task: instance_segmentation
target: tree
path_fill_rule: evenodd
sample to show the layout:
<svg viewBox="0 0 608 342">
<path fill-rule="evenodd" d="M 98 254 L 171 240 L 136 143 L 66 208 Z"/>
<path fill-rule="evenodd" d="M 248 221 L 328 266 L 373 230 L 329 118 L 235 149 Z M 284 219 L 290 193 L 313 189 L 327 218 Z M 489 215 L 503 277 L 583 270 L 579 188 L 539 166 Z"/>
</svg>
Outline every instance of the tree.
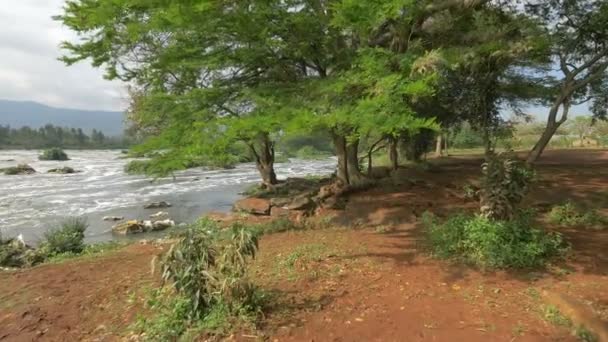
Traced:
<svg viewBox="0 0 608 342">
<path fill-rule="evenodd" d="M 593 119 L 587 116 L 577 116 L 571 121 L 569 125 L 571 129 L 579 138 L 579 143 L 582 148 L 586 138 L 592 133 Z"/>
<path fill-rule="evenodd" d="M 225 158 L 232 144 L 239 140 L 249 147 L 264 183 L 271 185 L 276 182 L 273 166 L 276 136 L 298 130 L 325 130 L 332 139 L 338 159 L 338 178 L 346 185 L 357 185 L 366 181 L 359 164 L 359 147 L 364 137 L 386 140 L 394 167 L 398 166 L 397 143 L 407 141 L 409 158 L 418 159 L 438 127 L 436 117 L 441 115 L 448 124 L 451 102 L 439 100 L 438 92 L 450 71 L 456 69 L 463 79 L 468 77 L 468 95 L 481 91 L 484 106 L 478 106 L 476 113 L 495 118 L 498 81 L 513 62 L 528 52 L 525 38 L 532 36 L 518 25 L 523 20 L 504 11 L 489 0 L 431 0 L 421 1 L 379 0 L 368 1 L 334 0 L 319 1 L 287 0 L 223 2 L 211 1 L 69 0 L 58 20 L 79 34 L 82 40 L 62 44 L 67 55 L 61 59 L 69 65 L 89 58 L 94 66 L 106 68 L 106 77 L 131 82 L 137 89 L 130 116 L 136 127 L 155 132 L 141 148 L 164 150 L 155 160 L 163 173 L 186 166 L 191 158 Z M 484 30 L 488 33 L 481 40 L 474 37 Z M 471 61 L 465 69 L 459 65 Z M 484 127 L 490 126 L 485 118 Z"/>
<path fill-rule="evenodd" d="M 540 20 L 544 21 L 545 30 L 550 38 L 552 45 L 552 56 L 562 76 L 556 80 L 551 73 L 546 75 L 548 86 L 554 90 L 550 100 L 550 108 L 545 129 L 538 141 L 528 155 L 527 162 L 534 163 L 539 159 L 547 145 L 559 127 L 567 121 L 570 108 L 574 105 L 590 102 L 595 115 L 599 117 L 605 116 L 606 112 L 605 106 L 608 95 L 608 88 L 606 84 L 608 80 L 608 24 L 608 1 L 602 0 L 546 0 L 541 1 L 528 1 L 527 8 Z"/>
</svg>

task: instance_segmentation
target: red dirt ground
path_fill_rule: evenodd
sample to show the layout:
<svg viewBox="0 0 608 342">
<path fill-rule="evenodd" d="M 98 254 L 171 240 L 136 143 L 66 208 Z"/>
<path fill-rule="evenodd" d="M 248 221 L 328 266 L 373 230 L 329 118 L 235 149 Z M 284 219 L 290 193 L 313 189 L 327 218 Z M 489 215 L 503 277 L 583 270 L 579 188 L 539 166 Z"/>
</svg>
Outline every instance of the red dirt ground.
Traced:
<svg viewBox="0 0 608 342">
<path fill-rule="evenodd" d="M 558 262 L 546 271 L 486 272 L 428 258 L 418 220 L 426 209 L 443 216 L 454 210 L 474 209 L 476 204 L 460 199 L 461 186 L 479 177 L 479 161 L 468 158 L 443 158 L 440 168 L 426 172 L 404 171 L 403 178 L 416 180 L 414 185 L 381 187 L 351 196 L 346 210 L 326 213 L 339 228 L 292 232 L 265 236 L 261 241 L 260 254 L 253 267 L 253 278 L 258 285 L 274 294 L 276 305 L 270 310 L 257 331 L 231 336 L 230 340 L 316 341 L 576 341 L 568 328 L 556 326 L 543 319 L 543 291 L 547 290 L 571 296 L 608 323 L 608 230 L 560 229 L 574 246 L 567 262 Z M 142 301 L 148 288 L 156 283 L 150 272 L 150 260 L 162 250 L 150 245 L 132 245 L 106 256 L 46 265 L 23 271 L 0 273 L 0 341 L 108 341 L 123 340 L 137 312 L 142 312 Z M 540 167 L 540 180 L 527 205 L 542 209 L 569 199 L 601 209 L 608 215 L 608 151 L 548 151 Z"/>
</svg>

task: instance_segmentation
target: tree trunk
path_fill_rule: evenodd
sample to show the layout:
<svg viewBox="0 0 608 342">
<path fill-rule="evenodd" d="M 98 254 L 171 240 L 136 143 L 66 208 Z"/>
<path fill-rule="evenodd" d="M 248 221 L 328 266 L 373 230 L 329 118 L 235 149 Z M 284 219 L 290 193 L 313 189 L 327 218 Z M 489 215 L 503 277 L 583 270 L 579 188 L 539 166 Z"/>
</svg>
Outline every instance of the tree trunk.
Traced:
<svg viewBox="0 0 608 342">
<path fill-rule="evenodd" d="M 271 188 L 278 183 L 277 177 L 274 168 L 275 153 L 274 146 L 274 142 L 272 142 L 267 134 L 262 134 L 259 138 L 257 144 L 259 148 L 257 150 L 255 144 L 248 144 L 256 162 L 256 166 L 262 178 L 263 185 L 268 188 Z"/>
<path fill-rule="evenodd" d="M 536 163 L 544 151 L 546 147 L 559 127 L 559 125 L 557 122 L 552 124 L 548 124 L 538 141 L 533 148 L 529 153 L 527 159 L 527 164 L 532 164 Z"/>
<path fill-rule="evenodd" d="M 438 158 L 443 156 L 443 136 L 441 133 L 437 135 L 436 140 L 436 147 L 435 156 Z"/>
<path fill-rule="evenodd" d="M 561 105 L 559 98 L 551 109 L 548 116 L 547 123 L 546 127 L 538 141 L 533 148 L 529 153 L 526 161 L 528 164 L 532 164 L 536 163 L 542 154 L 554 135 L 558 129 L 567 119 L 570 107 L 570 103 L 566 100 L 562 101 L 564 106 L 562 114 L 560 120 L 556 120 L 557 114 Z"/>
<path fill-rule="evenodd" d="M 338 164 L 337 175 L 338 179 L 346 185 L 355 185 L 360 184 L 366 180 L 366 178 L 361 172 L 359 168 L 358 147 L 358 140 L 348 143 L 345 136 L 334 134 L 333 139 L 337 157 L 338 157 Z"/>
<path fill-rule="evenodd" d="M 349 185 L 358 185 L 364 183 L 367 179 L 363 173 L 361 173 L 360 168 L 359 162 L 358 149 L 359 141 L 358 140 L 346 145 L 347 155 L 348 173 L 349 181 Z"/>
<path fill-rule="evenodd" d="M 485 127 L 483 129 L 484 131 L 482 137 L 483 137 L 484 151 L 484 155 L 486 159 L 486 160 L 490 157 L 493 152 L 492 145 L 492 143 L 490 135 L 489 128 Z"/>
<path fill-rule="evenodd" d="M 391 137 L 389 143 L 389 156 L 392 170 L 397 170 L 399 167 L 399 157 L 397 145 L 398 144 L 398 140 L 394 138 Z"/>
<path fill-rule="evenodd" d="M 334 145 L 337 158 L 338 156 L 337 178 L 344 183 L 342 184 L 349 185 L 348 169 L 347 158 L 346 137 L 334 134 L 333 134 L 332 138 Z"/>
</svg>

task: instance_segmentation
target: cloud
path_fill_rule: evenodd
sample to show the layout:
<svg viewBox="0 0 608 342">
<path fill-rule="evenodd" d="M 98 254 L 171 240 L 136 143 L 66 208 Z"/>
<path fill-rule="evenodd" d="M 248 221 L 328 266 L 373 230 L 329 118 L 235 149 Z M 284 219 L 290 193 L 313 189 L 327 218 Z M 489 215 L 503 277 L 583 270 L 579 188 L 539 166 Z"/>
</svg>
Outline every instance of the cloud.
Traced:
<svg viewBox="0 0 608 342">
<path fill-rule="evenodd" d="M 37 101 L 53 106 L 88 109 L 113 110 L 124 110 L 127 102 L 125 84 L 104 80 L 102 71 L 94 68 L 85 62 L 69 67 L 56 59 L 62 54 L 58 47 L 61 41 L 73 39 L 75 35 L 59 23 L 52 20 L 51 16 L 61 13 L 64 0 L 21 0 L 12 2 L 10 6 L 0 6 L 0 22 L 2 26 L 0 33 L 0 99 Z"/>
</svg>

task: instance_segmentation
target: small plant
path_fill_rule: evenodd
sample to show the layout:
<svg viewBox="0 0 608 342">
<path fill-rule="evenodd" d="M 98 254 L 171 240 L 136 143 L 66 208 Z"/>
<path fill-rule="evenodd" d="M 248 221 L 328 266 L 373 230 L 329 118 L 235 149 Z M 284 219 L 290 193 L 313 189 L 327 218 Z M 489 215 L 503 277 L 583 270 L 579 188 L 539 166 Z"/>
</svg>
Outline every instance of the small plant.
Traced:
<svg viewBox="0 0 608 342">
<path fill-rule="evenodd" d="M 53 228 L 44 234 L 44 239 L 39 248 L 42 251 L 48 256 L 54 256 L 65 253 L 78 254 L 82 252 L 85 248 L 84 239 L 84 233 L 88 226 L 86 220 L 81 218 L 71 218 L 60 223 L 58 227 Z"/>
<path fill-rule="evenodd" d="M 560 310 L 556 307 L 552 305 L 546 305 L 543 309 L 543 318 L 554 325 L 559 326 L 566 326 L 566 327 L 571 325 L 570 319 L 563 315 Z"/>
<path fill-rule="evenodd" d="M 68 156 L 62 149 L 58 148 L 49 148 L 51 149 L 44 150 L 42 154 L 39 156 L 39 160 L 46 161 L 65 161 L 69 160 Z"/>
<path fill-rule="evenodd" d="M 467 184 L 463 186 L 462 190 L 464 198 L 468 200 L 479 200 L 479 190 L 477 189 L 473 186 L 469 184 Z"/>
<path fill-rule="evenodd" d="M 547 233 L 541 230 L 530 227 L 531 219 L 530 214 L 519 214 L 516 218 L 506 221 L 492 220 L 480 215 L 470 216 L 461 214 L 452 217 L 445 222 L 441 222 L 431 214 L 425 212 L 422 223 L 426 228 L 433 255 L 442 258 L 458 258 L 478 266 L 490 268 L 526 268 L 543 266 L 550 258 L 561 255 L 568 249 L 560 234 L 554 233 Z"/>
<path fill-rule="evenodd" d="M 554 206 L 548 215 L 549 221 L 555 224 L 566 226 L 576 226 L 599 227 L 605 227 L 608 223 L 607 219 L 599 214 L 594 210 L 590 210 L 586 211 L 572 203 L 574 202 L 569 201 L 561 205 Z"/>
<path fill-rule="evenodd" d="M 480 197 L 480 210 L 482 216 L 492 219 L 512 219 L 517 211 L 517 207 L 529 190 L 531 183 L 535 177 L 534 171 L 518 160 L 511 153 L 507 152 L 505 153 L 489 155 L 488 159 L 482 166 L 482 171 L 483 175 L 481 188 L 479 193 Z"/>
<path fill-rule="evenodd" d="M 578 325 L 575 329 L 573 333 L 574 336 L 578 339 L 585 342 L 598 342 L 599 340 L 597 336 L 583 325 Z"/>
<path fill-rule="evenodd" d="M 324 260 L 333 253 L 326 244 L 308 244 L 299 246 L 283 258 L 277 263 L 275 273 L 284 273 L 290 281 L 296 280 L 306 272 L 318 276 L 320 271 L 315 264 Z"/>
</svg>

